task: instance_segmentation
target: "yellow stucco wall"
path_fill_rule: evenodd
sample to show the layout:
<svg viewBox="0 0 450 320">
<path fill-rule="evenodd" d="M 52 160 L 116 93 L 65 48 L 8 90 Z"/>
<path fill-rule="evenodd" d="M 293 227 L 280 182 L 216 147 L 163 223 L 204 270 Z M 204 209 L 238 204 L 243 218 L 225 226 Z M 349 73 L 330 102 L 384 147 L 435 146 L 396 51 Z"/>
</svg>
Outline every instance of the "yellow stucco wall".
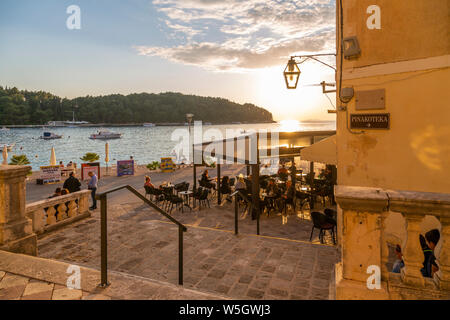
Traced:
<svg viewBox="0 0 450 320">
<path fill-rule="evenodd" d="M 344 36 L 357 36 L 362 52 L 360 58 L 349 61 L 344 59 L 343 70 L 343 87 L 353 87 L 355 91 L 378 89 L 385 89 L 386 108 L 382 110 L 355 110 L 355 97 L 347 104 L 348 112 L 337 111 L 338 184 L 357 186 L 378 187 L 405 190 L 450 193 L 450 75 L 449 60 L 450 48 L 449 25 L 449 0 L 382 1 L 354 0 L 344 0 Z M 390 130 L 367 130 L 362 134 L 351 134 L 347 128 L 347 116 L 357 113 L 390 113 Z M 380 6 L 381 12 L 381 29 L 368 30 L 366 21 L 370 14 L 366 13 L 367 7 L 375 4 Z"/>
<path fill-rule="evenodd" d="M 450 0 L 343 0 L 344 18 L 344 37 L 357 35 L 362 51 L 361 57 L 353 62 L 347 63 L 345 67 L 358 67 L 389 62 L 417 59 L 448 54 L 450 46 Z M 372 5 L 377 5 L 381 10 L 381 29 L 367 29 L 367 20 L 370 15 L 366 10 Z"/>
</svg>

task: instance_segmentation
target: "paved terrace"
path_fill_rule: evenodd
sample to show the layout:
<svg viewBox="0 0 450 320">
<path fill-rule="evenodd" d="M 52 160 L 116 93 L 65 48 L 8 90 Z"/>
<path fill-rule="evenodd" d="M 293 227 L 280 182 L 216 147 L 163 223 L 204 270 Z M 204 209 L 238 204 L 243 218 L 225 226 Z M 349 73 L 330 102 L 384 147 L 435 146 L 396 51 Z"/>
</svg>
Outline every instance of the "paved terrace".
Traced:
<svg viewBox="0 0 450 320">
<path fill-rule="evenodd" d="M 240 213 L 239 236 L 234 236 L 234 205 L 225 201 L 221 207 L 211 202 L 212 209 L 173 211 L 173 216 L 189 227 L 184 236 L 184 287 L 211 294 L 240 299 L 328 299 L 334 265 L 338 259 L 337 247 L 318 244 L 317 230 L 312 244 L 308 241 L 312 226 L 307 212 L 290 215 L 286 224 L 281 224 L 281 216 L 273 214 L 261 218 L 261 237 L 256 236 L 256 223 L 247 215 Z M 178 228 L 126 191 L 122 191 L 108 197 L 108 226 L 109 240 L 108 247 L 109 269 L 175 285 L 178 281 L 178 245 Z M 99 211 L 97 210 L 92 217 L 45 236 L 39 240 L 39 257 L 54 259 L 98 269 L 100 264 Z M 170 177 L 173 183 L 189 179 L 185 175 L 191 173 L 190 169 L 177 171 Z M 234 175 L 239 173 L 243 168 L 229 167 L 224 174 Z M 168 177 L 163 175 L 161 180 L 157 175 L 151 175 L 154 182 L 158 183 Z M 143 191 L 142 184 L 142 176 L 134 185 Z M 113 185 L 134 184 L 129 182 L 118 182 L 116 177 Z M 113 186 L 108 182 L 108 188 Z"/>
</svg>

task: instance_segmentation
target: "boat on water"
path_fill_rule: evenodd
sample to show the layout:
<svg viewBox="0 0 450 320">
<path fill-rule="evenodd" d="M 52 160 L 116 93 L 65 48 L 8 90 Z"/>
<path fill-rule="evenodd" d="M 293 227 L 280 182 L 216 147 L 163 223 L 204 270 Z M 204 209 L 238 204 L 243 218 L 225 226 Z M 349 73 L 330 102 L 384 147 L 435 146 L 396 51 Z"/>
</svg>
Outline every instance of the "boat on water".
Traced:
<svg viewBox="0 0 450 320">
<path fill-rule="evenodd" d="M 58 135 L 54 133 L 47 131 L 46 132 L 45 131 L 41 137 L 40 135 L 40 139 L 48 140 L 61 139 L 62 137 L 62 135 Z"/>
<path fill-rule="evenodd" d="M 10 129 L 6 127 L 2 127 L 2 129 L 0 129 L 0 131 L 9 131 Z"/>
<path fill-rule="evenodd" d="M 155 124 L 153 123 L 143 123 L 143 126 L 146 127 L 155 127 Z"/>
<path fill-rule="evenodd" d="M 121 138 L 122 134 L 120 133 L 116 133 L 105 130 L 98 131 L 98 133 L 94 134 L 93 134 L 88 138 L 93 139 L 105 140 L 112 139 L 117 139 Z"/>
<path fill-rule="evenodd" d="M 85 121 L 75 121 L 75 117 L 74 112 L 73 110 L 73 117 L 72 121 L 65 121 L 64 124 L 69 127 L 71 128 L 75 128 L 79 125 L 89 124 L 89 122 Z"/>
<path fill-rule="evenodd" d="M 8 152 L 11 152 L 13 148 L 15 145 L 16 144 L 7 145 L 9 144 L 4 144 L 4 145 L 0 145 L 0 151 L 4 149 L 5 145 L 6 146 Z"/>
</svg>

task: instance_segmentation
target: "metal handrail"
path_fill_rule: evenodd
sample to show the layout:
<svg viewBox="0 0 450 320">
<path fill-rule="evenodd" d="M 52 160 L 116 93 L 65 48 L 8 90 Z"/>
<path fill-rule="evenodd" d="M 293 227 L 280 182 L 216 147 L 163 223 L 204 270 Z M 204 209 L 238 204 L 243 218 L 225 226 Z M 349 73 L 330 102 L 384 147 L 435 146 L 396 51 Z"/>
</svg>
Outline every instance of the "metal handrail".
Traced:
<svg viewBox="0 0 450 320">
<path fill-rule="evenodd" d="M 107 194 L 115 192 L 124 189 L 128 190 L 164 216 L 178 226 L 179 232 L 179 285 L 183 285 L 183 232 L 187 231 L 186 225 L 185 226 L 155 204 L 130 185 L 125 185 L 96 194 L 96 200 L 100 200 L 101 204 L 101 282 L 100 286 L 104 288 L 108 286 L 109 284 L 107 280 Z"/>
</svg>

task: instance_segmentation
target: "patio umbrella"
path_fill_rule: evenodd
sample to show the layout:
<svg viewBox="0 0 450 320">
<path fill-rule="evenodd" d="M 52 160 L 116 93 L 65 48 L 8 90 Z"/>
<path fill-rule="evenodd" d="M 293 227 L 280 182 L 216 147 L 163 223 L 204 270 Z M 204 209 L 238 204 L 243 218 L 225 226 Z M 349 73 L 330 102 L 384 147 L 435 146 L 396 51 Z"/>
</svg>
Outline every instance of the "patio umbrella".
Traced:
<svg viewBox="0 0 450 320">
<path fill-rule="evenodd" d="M 2 165 L 6 165 L 8 164 L 7 161 L 8 156 L 7 147 L 8 146 L 4 145 L 2 154 L 3 156 L 3 161 Z"/>
<path fill-rule="evenodd" d="M 50 165 L 55 166 L 57 164 L 56 161 L 56 159 L 55 150 L 53 146 L 51 152 Z"/>
</svg>

